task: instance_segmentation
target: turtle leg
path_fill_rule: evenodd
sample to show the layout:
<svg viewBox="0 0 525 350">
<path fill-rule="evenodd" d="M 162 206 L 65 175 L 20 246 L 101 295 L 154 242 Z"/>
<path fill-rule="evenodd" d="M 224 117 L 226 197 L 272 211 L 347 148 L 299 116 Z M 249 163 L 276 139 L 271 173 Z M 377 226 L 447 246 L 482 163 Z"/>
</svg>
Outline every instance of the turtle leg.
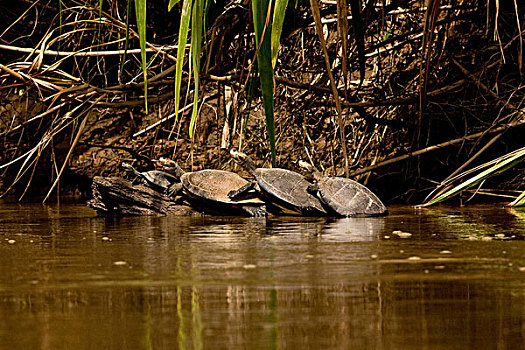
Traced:
<svg viewBox="0 0 525 350">
<path fill-rule="evenodd" d="M 318 193 L 319 188 L 318 184 L 312 184 L 308 186 L 307 189 L 308 192 L 315 195 Z"/>
<path fill-rule="evenodd" d="M 127 172 L 134 175 L 135 176 L 131 182 L 132 185 L 135 185 L 139 183 L 143 183 L 142 174 L 136 170 L 133 166 L 125 162 L 124 161 L 121 165 L 124 169 Z"/>
<path fill-rule="evenodd" d="M 265 205 L 255 206 L 251 206 L 247 205 L 242 207 L 243 210 L 253 217 L 266 217 L 267 215 L 266 207 Z"/>
<path fill-rule="evenodd" d="M 228 197 L 231 199 L 236 199 L 245 194 L 253 188 L 254 188 L 256 182 L 254 181 L 251 182 L 250 182 L 236 190 L 233 190 L 228 193 Z"/>
<path fill-rule="evenodd" d="M 171 185 L 170 186 L 166 191 L 166 194 L 171 197 L 175 197 L 176 196 L 181 192 L 182 188 L 182 183 L 175 183 Z"/>
</svg>

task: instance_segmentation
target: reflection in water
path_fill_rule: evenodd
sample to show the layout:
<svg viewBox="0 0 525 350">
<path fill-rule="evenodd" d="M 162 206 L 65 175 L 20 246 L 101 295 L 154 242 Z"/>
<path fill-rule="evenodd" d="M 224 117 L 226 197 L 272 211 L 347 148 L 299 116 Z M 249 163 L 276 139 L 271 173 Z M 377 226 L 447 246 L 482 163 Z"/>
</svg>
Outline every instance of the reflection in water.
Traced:
<svg viewBox="0 0 525 350">
<path fill-rule="evenodd" d="M 321 349 L 421 349 L 524 348 L 525 321 L 525 274 L 524 219 L 512 211 L 486 206 L 465 208 L 439 207 L 426 210 L 391 208 L 388 217 L 335 219 L 324 218 L 152 217 L 98 217 L 82 206 L 45 207 L 43 206 L 0 206 L 0 349 L 114 348 L 123 349 L 238 349 L 250 348 L 279 349 L 298 348 Z M 403 237 L 391 234 L 396 230 L 411 234 Z"/>
<path fill-rule="evenodd" d="M 379 240 L 383 235 L 387 234 L 385 231 L 385 225 L 386 221 L 385 217 L 373 217 L 369 218 L 342 218 L 336 219 L 332 222 L 328 223 L 324 226 L 324 233 L 329 234 L 328 239 L 348 241 L 372 241 Z"/>
</svg>

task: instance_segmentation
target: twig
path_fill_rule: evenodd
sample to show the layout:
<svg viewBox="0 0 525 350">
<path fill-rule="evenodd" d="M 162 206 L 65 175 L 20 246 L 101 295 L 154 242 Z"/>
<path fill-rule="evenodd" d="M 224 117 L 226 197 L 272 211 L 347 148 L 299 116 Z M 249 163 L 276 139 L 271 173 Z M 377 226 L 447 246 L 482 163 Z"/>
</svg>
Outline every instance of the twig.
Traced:
<svg viewBox="0 0 525 350">
<path fill-rule="evenodd" d="M 23 81 L 28 81 L 24 77 L 17 72 L 11 69 L 0 63 L 0 70 L 4 70 L 7 73 L 14 76 L 15 77 Z"/>
<path fill-rule="evenodd" d="M 132 100 L 128 101 L 112 102 L 98 102 L 96 107 L 126 107 L 139 106 L 144 104 L 144 98 L 140 99 Z M 173 91 L 161 95 L 153 96 L 148 96 L 148 103 L 155 103 L 166 100 L 173 97 Z"/>
<path fill-rule="evenodd" d="M 521 120 L 521 121 L 510 123 L 494 129 L 487 131 L 480 132 L 444 142 L 439 144 L 427 147 L 401 156 L 395 157 L 368 167 L 357 170 L 350 173 L 350 176 L 354 176 L 368 172 L 384 166 L 388 165 L 408 159 L 412 157 L 440 149 L 469 140 L 475 139 L 484 134 L 489 133 L 493 133 L 502 131 L 512 127 L 516 127 L 518 126 L 525 125 L 525 120 Z"/>
<path fill-rule="evenodd" d="M 86 142 L 79 142 L 80 145 L 84 145 L 84 146 L 100 148 L 111 149 L 122 150 L 127 152 L 133 157 L 139 160 L 141 160 L 145 161 L 149 163 L 154 163 L 154 161 L 150 158 L 139 153 L 133 148 L 124 146 L 117 146 L 109 145 L 97 144 Z"/>
<path fill-rule="evenodd" d="M 30 123 L 47 115 L 53 112 L 66 105 L 67 103 L 65 102 L 49 109 L 42 113 L 22 123 L 13 128 L 2 133 L 0 133 L 0 137 L 1 136 L 7 135 L 19 129 L 24 127 Z"/>
<path fill-rule="evenodd" d="M 310 0 L 312 12 L 316 26 L 316 29 L 323 53 L 326 68 L 329 78 L 333 96 L 335 103 L 338 116 L 338 125 L 340 137 L 342 145 L 341 146 L 343 151 L 345 175 L 348 179 L 349 175 L 349 161 L 347 152 L 346 135 L 345 137 L 341 103 L 339 98 L 335 79 L 332 73 L 331 66 L 325 41 L 321 21 L 320 12 L 317 0 Z"/>
<path fill-rule="evenodd" d="M 159 125 L 176 116 L 176 115 L 177 114 L 173 113 L 165 117 L 158 121 L 150 125 L 144 129 L 134 134 L 133 133 L 133 138 L 137 137 L 158 126 Z M 202 103 L 210 99 L 216 98 L 220 95 L 216 93 L 216 94 L 205 97 L 203 99 Z M 183 108 L 179 110 L 179 114 L 187 110 L 193 106 L 193 103 L 190 103 Z"/>
<path fill-rule="evenodd" d="M 64 161 L 61 169 L 56 178 L 42 202 L 43 203 L 45 203 L 51 193 L 59 181 L 64 170 L 68 162 L 74 148 L 78 142 L 79 139 L 85 126 L 86 122 L 88 118 L 87 114 L 82 121 L 79 128 L 76 136 L 72 144 Z"/>
<path fill-rule="evenodd" d="M 18 52 L 36 54 L 59 56 L 102 56 L 119 55 L 123 55 L 126 51 L 126 54 L 133 54 L 140 53 L 141 49 L 116 50 L 102 51 L 59 51 L 46 49 L 44 50 L 41 49 L 27 48 L 20 47 L 2 44 L 0 44 L 0 49 Z M 153 48 L 146 48 L 146 52 L 157 52 L 167 50 L 173 50 L 177 49 L 178 45 L 168 45 L 170 46 L 165 46 Z M 187 48 L 191 45 L 187 44 L 186 46 Z"/>
<path fill-rule="evenodd" d="M 0 34 L 0 38 L 4 36 L 4 34 L 8 32 L 14 25 L 24 18 L 25 15 L 36 5 L 41 1 L 39 0 L 35 1 L 33 1 L 31 5 L 14 21 Z"/>
<path fill-rule="evenodd" d="M 64 170 L 75 147 L 79 140 L 87 121 L 89 116 L 87 113 L 94 105 L 104 97 L 104 94 L 96 99 L 91 105 L 91 106 L 81 113 L 86 114 L 79 127 L 78 131 L 64 160 L 62 167 L 60 171 L 57 175 L 57 177 L 42 202 L 45 203 L 51 193 L 59 181 Z"/>
<path fill-rule="evenodd" d="M 479 87 L 479 88 L 488 93 L 493 97 L 502 103 L 503 103 L 504 107 L 509 108 L 517 112 L 517 116 L 523 117 L 523 113 L 520 109 L 504 100 L 499 96 L 492 91 L 456 60 L 452 58 L 453 63 Z M 504 131 L 506 131 L 506 127 L 503 127 L 503 129 L 499 128 L 502 132 L 495 136 L 491 140 L 471 157 L 463 164 L 447 177 L 442 183 L 446 182 L 448 180 L 454 176 L 459 173 L 475 160 L 479 156 L 503 135 Z M 514 120 L 518 120 L 518 117 L 515 117 Z M 484 132 L 488 134 L 488 130 Z M 482 132 L 480 136 L 484 136 Z"/>
</svg>

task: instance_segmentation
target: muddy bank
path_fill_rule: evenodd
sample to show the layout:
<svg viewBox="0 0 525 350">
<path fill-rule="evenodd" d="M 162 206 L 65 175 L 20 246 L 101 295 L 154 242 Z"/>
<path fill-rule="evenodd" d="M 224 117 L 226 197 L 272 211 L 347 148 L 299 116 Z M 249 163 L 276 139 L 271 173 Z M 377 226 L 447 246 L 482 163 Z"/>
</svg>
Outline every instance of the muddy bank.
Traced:
<svg viewBox="0 0 525 350">
<path fill-rule="evenodd" d="M 33 33 L 24 21 L 16 22 L 2 38 L 6 43 L 0 50 L 1 75 L 0 102 L 0 188 L 18 198 L 42 199 L 48 192 L 89 196 L 90 181 L 95 176 L 122 176 L 121 162 L 130 162 L 142 170 L 154 168 L 152 160 L 163 156 L 177 160 L 186 171 L 207 168 L 232 170 L 247 175 L 232 163 L 228 149 L 240 148 L 257 160 L 258 166 L 269 166 L 269 146 L 258 86 L 247 82 L 249 65 L 255 53 L 250 24 L 250 12 L 238 5 L 221 14 L 209 32 L 211 53 L 203 54 L 199 111 L 193 139 L 189 135 L 191 107 L 184 107 L 181 115 L 173 116 L 174 51 L 160 46 L 175 44 L 178 22 L 157 9 L 163 6 L 151 1 L 148 19 L 148 41 L 157 46 L 156 54 L 150 53 L 148 113 L 145 108 L 137 53 L 130 53 L 122 66 L 123 55 L 65 56 L 57 51 L 74 52 L 85 50 L 95 42 L 104 43 L 103 51 L 122 50 L 125 18 L 123 4 L 115 2 L 105 10 L 99 37 L 97 26 L 73 21 L 73 15 L 88 20 L 98 19 L 98 10 L 87 6 L 81 10 L 64 1 L 64 22 L 76 29 L 60 35 L 58 30 L 51 33 L 52 40 L 40 45 L 48 28 L 57 28 L 56 8 L 36 4 L 41 16 Z M 498 19 L 485 7 L 485 3 L 468 3 L 444 7 L 439 16 L 433 48 L 430 52 L 426 107 L 420 114 L 421 33 L 424 29 L 423 1 L 407 1 L 393 6 L 364 8 L 366 61 L 365 79 L 360 80 L 359 54 L 354 48 L 348 52 L 348 66 L 345 70 L 339 57 L 342 49 L 335 19 L 336 6 L 330 2 L 322 3 L 328 49 L 343 108 L 343 125 L 351 172 L 360 173 L 355 179 L 367 185 L 387 203 L 419 203 L 432 187 L 475 156 L 472 166 L 522 146 L 523 117 L 519 107 L 524 97 L 521 89 L 519 35 L 514 24 L 503 27 L 503 20 L 515 24 L 514 8 L 508 4 L 501 7 Z M 329 176 L 343 174 L 343 144 L 339 136 L 334 102 L 309 7 L 299 7 L 287 14 L 275 74 L 275 117 L 278 166 L 298 171 L 297 160 L 312 162 Z M 510 190 L 523 188 L 523 169 L 519 167 L 489 185 Z M 181 106 L 188 106 L 193 99 L 194 85 L 184 75 Z M 4 22 L 11 23 L 26 10 L 0 5 Z M 374 168 L 386 161 L 422 150 L 421 154 Z M 20 48 L 43 48 L 50 51 L 21 52 Z M 495 20 L 500 24 L 500 36 L 494 40 Z M 132 35 L 129 48 L 138 48 L 138 39 Z M 442 145 L 438 150 L 424 151 L 432 145 Z M 488 15 L 490 19 L 486 24 L 477 20 Z M 348 38 L 352 44 L 356 39 L 350 31 Z"/>
</svg>

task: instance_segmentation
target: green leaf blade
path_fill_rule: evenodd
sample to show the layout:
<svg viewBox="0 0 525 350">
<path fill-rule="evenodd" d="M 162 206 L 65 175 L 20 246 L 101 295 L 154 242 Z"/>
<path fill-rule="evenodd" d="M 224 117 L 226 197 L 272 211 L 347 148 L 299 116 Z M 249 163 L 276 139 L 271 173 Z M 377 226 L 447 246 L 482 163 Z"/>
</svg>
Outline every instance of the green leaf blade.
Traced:
<svg viewBox="0 0 525 350">
<path fill-rule="evenodd" d="M 192 0 L 184 0 L 182 8 L 181 19 L 179 30 L 178 40 L 177 57 L 176 64 L 174 102 L 174 107 L 175 117 L 178 121 L 179 104 L 180 100 L 180 94 L 182 75 L 182 70 L 187 40 L 191 15 Z"/>
<path fill-rule="evenodd" d="M 266 19 L 268 11 L 269 0 L 252 0 L 252 10 L 255 34 L 257 47 L 260 47 L 257 57 L 260 80 L 264 107 L 266 119 L 267 132 L 270 144 L 272 167 L 276 166 L 275 128 L 274 116 L 273 93 L 273 73 L 271 47 L 271 28 L 265 28 L 266 24 Z"/>
<path fill-rule="evenodd" d="M 141 54 L 141 63 L 144 80 L 144 91 L 145 105 L 146 113 L 148 113 L 147 92 L 147 68 L 146 45 L 146 0 L 135 0 L 135 8 L 137 25 L 140 42 Z"/>
<path fill-rule="evenodd" d="M 194 78 L 194 99 L 189 129 L 189 135 L 192 139 L 196 123 L 199 106 L 198 108 L 199 90 L 199 82 L 201 49 L 202 43 L 203 25 L 204 0 L 194 0 L 192 19 L 191 45 L 192 55 L 192 62 Z"/>
<path fill-rule="evenodd" d="M 525 206 L 525 191 L 524 191 L 511 203 L 508 205 L 511 206 L 518 207 Z"/>
<path fill-rule="evenodd" d="M 286 10 L 288 4 L 288 0 L 276 0 L 274 10 L 272 26 L 271 33 L 271 43 L 272 63 L 272 67 L 275 68 L 276 62 L 277 60 L 280 41 Z"/>
<path fill-rule="evenodd" d="M 445 200 L 459 193 L 480 183 L 489 177 L 494 176 L 503 172 L 519 163 L 525 159 L 525 148 L 502 157 L 500 162 L 498 162 L 489 168 L 483 171 L 477 175 L 470 178 L 461 184 L 449 190 L 435 198 L 421 205 L 421 207 L 426 207 Z"/>
<path fill-rule="evenodd" d="M 170 0 L 168 6 L 168 11 L 172 11 L 171 10 L 176 4 L 180 2 L 180 0 Z"/>
</svg>

